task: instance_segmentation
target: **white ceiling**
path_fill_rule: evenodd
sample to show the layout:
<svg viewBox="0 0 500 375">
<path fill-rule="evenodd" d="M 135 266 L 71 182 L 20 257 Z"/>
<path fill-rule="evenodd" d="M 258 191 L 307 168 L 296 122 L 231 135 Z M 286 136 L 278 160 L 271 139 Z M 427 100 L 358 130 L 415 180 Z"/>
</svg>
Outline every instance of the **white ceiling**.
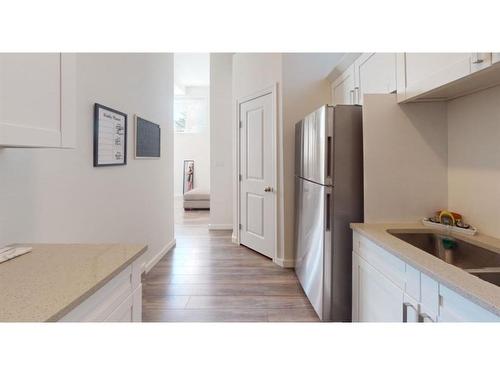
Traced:
<svg viewBox="0 0 500 375">
<path fill-rule="evenodd" d="M 174 81 L 176 85 L 180 87 L 193 86 L 209 86 L 210 76 L 210 53 L 174 53 Z"/>
</svg>

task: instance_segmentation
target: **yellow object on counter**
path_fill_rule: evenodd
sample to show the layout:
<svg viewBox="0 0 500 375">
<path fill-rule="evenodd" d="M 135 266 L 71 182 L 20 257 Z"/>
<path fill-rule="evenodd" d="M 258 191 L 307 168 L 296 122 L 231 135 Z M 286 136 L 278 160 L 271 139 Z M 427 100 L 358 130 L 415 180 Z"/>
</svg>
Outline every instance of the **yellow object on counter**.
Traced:
<svg viewBox="0 0 500 375">
<path fill-rule="evenodd" d="M 436 215 L 438 218 L 438 222 L 442 224 L 447 225 L 455 226 L 457 222 L 462 220 L 462 215 L 457 213 L 446 210 L 440 210 L 442 211 L 437 211 Z"/>
</svg>

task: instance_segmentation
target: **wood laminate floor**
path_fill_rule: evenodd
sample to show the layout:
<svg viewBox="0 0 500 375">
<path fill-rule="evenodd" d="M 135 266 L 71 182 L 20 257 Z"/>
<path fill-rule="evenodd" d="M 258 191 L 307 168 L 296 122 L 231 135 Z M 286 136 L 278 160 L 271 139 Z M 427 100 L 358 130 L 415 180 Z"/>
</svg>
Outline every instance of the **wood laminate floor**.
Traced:
<svg viewBox="0 0 500 375">
<path fill-rule="evenodd" d="M 167 322 L 268 322 L 319 321 L 303 291 L 292 269 L 284 269 L 276 265 L 269 259 L 245 247 L 233 244 L 231 240 L 231 231 L 208 231 L 209 211 L 182 211 L 181 202 L 176 201 L 176 235 L 177 245 L 143 279 L 143 321 Z"/>
</svg>

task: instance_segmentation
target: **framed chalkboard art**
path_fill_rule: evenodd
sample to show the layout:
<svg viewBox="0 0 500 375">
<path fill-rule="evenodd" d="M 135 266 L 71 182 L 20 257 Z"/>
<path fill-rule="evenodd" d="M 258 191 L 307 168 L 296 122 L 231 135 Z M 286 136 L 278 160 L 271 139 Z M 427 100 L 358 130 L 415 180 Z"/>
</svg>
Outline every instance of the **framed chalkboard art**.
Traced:
<svg viewBox="0 0 500 375">
<path fill-rule="evenodd" d="M 137 115 L 135 117 L 135 159 L 157 159 L 161 157 L 161 130 L 160 126 Z"/>
</svg>

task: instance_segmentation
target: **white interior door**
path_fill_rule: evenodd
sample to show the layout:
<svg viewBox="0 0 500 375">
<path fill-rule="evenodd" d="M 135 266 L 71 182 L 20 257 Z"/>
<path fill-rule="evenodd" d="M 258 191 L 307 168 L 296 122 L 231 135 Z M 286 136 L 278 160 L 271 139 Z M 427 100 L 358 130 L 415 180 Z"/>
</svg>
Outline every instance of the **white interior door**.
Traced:
<svg viewBox="0 0 500 375">
<path fill-rule="evenodd" d="M 275 216 L 275 174 L 273 109 L 272 94 L 270 93 L 240 104 L 240 239 L 240 243 L 271 258 L 275 257 L 276 223 Z"/>
</svg>

